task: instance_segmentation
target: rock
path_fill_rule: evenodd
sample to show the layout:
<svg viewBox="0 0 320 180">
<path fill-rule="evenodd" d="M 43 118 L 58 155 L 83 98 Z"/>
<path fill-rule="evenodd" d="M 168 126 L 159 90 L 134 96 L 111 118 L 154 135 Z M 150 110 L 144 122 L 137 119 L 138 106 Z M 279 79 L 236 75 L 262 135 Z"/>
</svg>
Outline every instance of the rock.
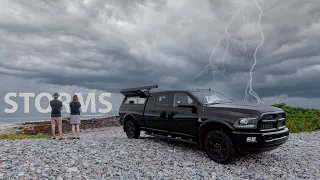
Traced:
<svg viewBox="0 0 320 180">
<path fill-rule="evenodd" d="M 216 179 L 216 173 L 214 172 L 211 173 L 211 178 L 214 179 Z"/>
<path fill-rule="evenodd" d="M 73 168 L 68 168 L 67 171 L 69 173 L 74 172 L 78 172 L 78 168 L 76 167 L 71 167 Z"/>
<path fill-rule="evenodd" d="M 82 165 L 86 168 L 90 167 L 89 166 L 89 163 L 88 162 L 84 162 Z"/>
<path fill-rule="evenodd" d="M 6 140 L 1 142 L 0 151 L 1 164 L 0 173 L 0 179 L 56 179 L 60 180 L 67 179 L 158 179 L 264 179 L 319 179 L 320 169 L 320 146 L 320 132 L 292 134 L 290 140 L 279 148 L 273 151 L 255 155 L 249 155 L 245 157 L 239 157 L 234 164 L 226 165 L 222 165 L 214 162 L 203 152 L 195 151 L 190 147 L 182 143 L 176 143 L 172 144 L 162 140 L 154 138 L 132 140 L 127 138 L 122 127 L 109 127 L 92 131 L 87 131 L 83 130 L 82 134 L 83 138 L 79 140 L 68 140 L 58 141 L 42 139 L 36 139 L 13 141 Z M 296 143 L 300 144 L 299 148 L 295 148 Z M 295 141 L 298 139 L 302 141 Z"/>
<path fill-rule="evenodd" d="M 184 162 L 183 165 L 186 166 L 193 166 L 194 164 L 194 162 L 188 161 L 189 162 Z"/>
</svg>

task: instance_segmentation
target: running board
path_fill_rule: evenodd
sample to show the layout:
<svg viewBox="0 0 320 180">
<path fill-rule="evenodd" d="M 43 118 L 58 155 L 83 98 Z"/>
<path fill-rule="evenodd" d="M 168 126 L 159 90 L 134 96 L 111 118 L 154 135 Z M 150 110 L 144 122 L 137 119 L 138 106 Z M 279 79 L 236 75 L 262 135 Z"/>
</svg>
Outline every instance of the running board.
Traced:
<svg viewBox="0 0 320 180">
<path fill-rule="evenodd" d="M 151 133 L 144 133 L 147 135 L 158 137 L 164 139 L 168 139 L 177 141 L 189 143 L 193 144 L 197 144 L 198 143 L 189 140 L 179 139 L 165 136 L 157 134 Z"/>
</svg>

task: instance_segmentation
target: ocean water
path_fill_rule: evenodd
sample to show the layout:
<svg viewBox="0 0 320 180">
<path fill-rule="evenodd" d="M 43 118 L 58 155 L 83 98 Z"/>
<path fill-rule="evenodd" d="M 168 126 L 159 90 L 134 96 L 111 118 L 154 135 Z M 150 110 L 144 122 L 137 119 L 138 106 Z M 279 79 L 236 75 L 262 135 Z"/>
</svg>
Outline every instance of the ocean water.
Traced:
<svg viewBox="0 0 320 180">
<path fill-rule="evenodd" d="M 18 113 L 15 113 L 11 114 L 0 114 L 0 126 L 18 124 L 28 122 L 39 122 L 51 120 L 51 118 L 50 113 L 22 113 L 24 114 Z M 92 114 L 81 114 L 81 119 L 85 120 L 95 118 L 101 118 L 113 116 L 117 116 L 119 114 L 116 112 L 110 112 L 107 114 L 98 114 L 100 113 Z M 62 118 L 67 117 L 71 116 L 70 115 L 66 113 L 62 113 Z"/>
</svg>

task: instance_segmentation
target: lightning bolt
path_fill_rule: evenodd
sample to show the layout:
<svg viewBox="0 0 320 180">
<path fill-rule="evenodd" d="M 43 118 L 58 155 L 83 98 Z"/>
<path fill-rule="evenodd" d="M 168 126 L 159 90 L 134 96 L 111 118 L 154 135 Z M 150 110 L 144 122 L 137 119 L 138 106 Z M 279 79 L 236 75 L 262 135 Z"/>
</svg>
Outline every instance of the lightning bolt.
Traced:
<svg viewBox="0 0 320 180">
<path fill-rule="evenodd" d="M 243 31 L 243 35 L 242 42 L 243 42 L 244 52 L 242 58 L 242 64 L 244 61 L 244 59 L 247 59 L 243 56 L 247 55 L 246 41 L 245 37 L 246 35 L 245 33 L 247 21 L 245 19 L 244 12 L 244 8 L 246 5 L 247 1 L 246 0 L 241 11 L 243 23 L 244 23 Z"/>
<path fill-rule="evenodd" d="M 194 78 L 197 78 L 210 69 L 214 71 L 213 72 L 215 75 L 215 71 L 218 70 L 218 66 L 215 65 L 215 59 L 214 54 L 216 51 L 221 42 L 222 39 L 225 38 L 227 46 L 226 44 L 226 46 L 224 54 L 222 58 L 222 63 L 224 71 L 223 70 L 223 75 L 225 78 L 225 68 L 224 66 L 225 56 L 228 51 L 229 45 L 229 37 L 228 28 L 230 25 L 239 14 L 241 10 L 244 6 L 243 6 L 239 8 L 236 13 L 231 19 L 226 26 L 224 30 L 224 32 L 220 37 L 217 43 L 213 49 L 210 56 L 208 60 L 208 63 L 202 72 L 201 72 Z"/>
<path fill-rule="evenodd" d="M 252 88 L 252 83 L 253 79 L 252 76 L 252 72 L 257 63 L 257 59 L 256 56 L 258 49 L 262 47 L 264 43 L 264 35 L 261 26 L 261 19 L 263 11 L 261 7 L 258 3 L 257 0 L 254 0 L 257 7 L 259 8 L 260 12 L 258 20 L 258 25 L 260 32 L 261 38 L 261 42 L 259 46 L 257 47 L 256 48 L 254 54 L 254 63 L 251 68 L 250 71 L 250 79 L 247 85 L 247 87 L 245 93 L 245 97 L 244 101 L 246 101 L 248 96 L 247 93 L 249 88 L 249 94 L 250 94 L 255 97 L 259 104 L 261 104 L 263 103 L 259 97 L 254 91 Z"/>
<path fill-rule="evenodd" d="M 210 70 L 212 70 L 214 75 L 214 80 L 215 78 L 215 73 L 218 69 L 218 65 L 217 67 L 216 62 L 215 54 L 222 40 L 225 39 L 226 44 L 224 53 L 221 60 L 222 61 L 223 71 L 223 75 L 225 78 L 225 57 L 228 51 L 229 45 L 229 38 L 230 36 L 228 32 L 228 29 L 230 25 L 234 20 L 241 13 L 244 26 L 243 28 L 244 28 L 242 40 L 243 49 L 244 53 L 242 55 L 242 63 L 245 61 L 243 60 L 248 58 L 248 54 L 246 44 L 247 43 L 245 37 L 246 36 L 245 32 L 246 24 L 248 23 L 245 18 L 244 11 L 244 9 L 247 3 L 247 0 L 243 0 L 245 1 L 242 1 L 242 5 L 239 7 L 234 15 L 224 28 L 224 32 L 220 37 L 217 43 L 214 47 L 212 51 L 205 67 L 203 71 L 202 71 L 194 77 L 197 78 L 202 75 L 206 72 Z M 252 75 L 253 70 L 257 63 L 257 58 L 256 56 L 259 49 L 263 46 L 264 42 L 264 35 L 261 26 L 261 19 L 263 11 L 261 7 L 258 3 L 257 0 L 253 0 L 255 1 L 255 5 L 259 8 L 260 11 L 258 21 L 258 25 L 260 32 L 261 38 L 261 42 L 258 47 L 255 48 L 254 57 L 254 63 L 251 68 L 249 74 L 250 77 L 247 86 L 246 85 L 245 96 L 244 101 L 247 101 L 249 97 L 249 94 L 253 96 L 257 101 L 260 104 L 264 103 L 263 102 L 254 90 L 253 91 L 252 84 L 253 80 Z"/>
</svg>

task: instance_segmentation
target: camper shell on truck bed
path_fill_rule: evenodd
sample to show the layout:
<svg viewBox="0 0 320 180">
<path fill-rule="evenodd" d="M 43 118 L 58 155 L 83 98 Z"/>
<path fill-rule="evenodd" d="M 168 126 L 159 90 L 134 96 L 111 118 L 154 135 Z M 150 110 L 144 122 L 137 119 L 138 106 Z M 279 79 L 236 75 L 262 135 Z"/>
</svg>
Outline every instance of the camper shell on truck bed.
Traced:
<svg viewBox="0 0 320 180">
<path fill-rule="evenodd" d="M 281 109 L 276 107 L 263 105 L 258 105 L 238 104 L 226 96 L 216 91 L 206 90 L 164 90 L 151 92 L 151 89 L 158 88 L 158 85 L 124 89 L 119 92 L 125 96 L 119 110 L 120 122 L 124 129 L 128 138 L 139 138 L 141 131 L 145 131 L 147 134 L 164 138 L 177 140 L 195 144 L 199 150 L 205 150 L 209 157 L 213 160 L 219 163 L 228 163 L 232 162 L 238 153 L 245 153 L 269 151 L 278 148 L 288 140 L 289 136 L 289 131 L 286 125 L 286 117 L 285 112 Z"/>
</svg>

